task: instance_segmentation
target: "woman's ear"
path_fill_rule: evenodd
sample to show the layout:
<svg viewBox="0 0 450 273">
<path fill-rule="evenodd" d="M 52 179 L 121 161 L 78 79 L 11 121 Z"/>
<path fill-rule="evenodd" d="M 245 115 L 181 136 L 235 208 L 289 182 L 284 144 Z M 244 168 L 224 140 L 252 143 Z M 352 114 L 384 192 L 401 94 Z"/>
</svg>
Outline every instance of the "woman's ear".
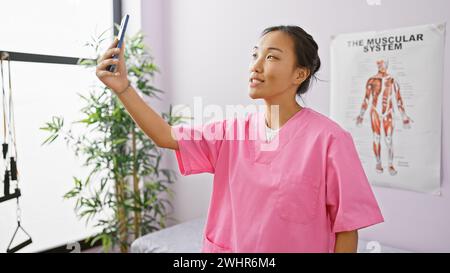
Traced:
<svg viewBox="0 0 450 273">
<path fill-rule="evenodd" d="M 304 67 L 297 67 L 295 75 L 296 75 L 295 80 L 295 84 L 297 84 L 299 85 L 309 77 L 310 73 L 309 69 L 308 69 Z"/>
</svg>

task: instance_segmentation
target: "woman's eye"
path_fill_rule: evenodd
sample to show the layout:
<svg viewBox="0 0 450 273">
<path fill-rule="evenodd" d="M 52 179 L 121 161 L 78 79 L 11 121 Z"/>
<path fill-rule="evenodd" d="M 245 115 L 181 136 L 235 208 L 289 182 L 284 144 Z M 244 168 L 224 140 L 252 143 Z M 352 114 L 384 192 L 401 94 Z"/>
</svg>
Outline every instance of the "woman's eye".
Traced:
<svg viewBox="0 0 450 273">
<path fill-rule="evenodd" d="M 275 56 L 271 55 L 268 55 L 267 58 L 271 58 L 276 59 Z M 257 58 L 257 54 L 255 53 L 253 54 L 252 55 L 252 56 L 254 59 Z"/>
</svg>

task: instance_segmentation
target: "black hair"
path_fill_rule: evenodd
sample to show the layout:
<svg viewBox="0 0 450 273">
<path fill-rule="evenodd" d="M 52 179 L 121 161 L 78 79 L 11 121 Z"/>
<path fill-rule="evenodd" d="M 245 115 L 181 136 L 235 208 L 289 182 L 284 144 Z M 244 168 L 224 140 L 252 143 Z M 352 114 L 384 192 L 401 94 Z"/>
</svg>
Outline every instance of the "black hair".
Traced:
<svg viewBox="0 0 450 273">
<path fill-rule="evenodd" d="M 289 35 L 292 39 L 294 43 L 294 49 L 296 56 L 297 66 L 303 67 L 308 69 L 310 73 L 308 77 L 303 81 L 297 89 L 296 93 L 300 96 L 305 93 L 306 93 L 310 86 L 311 78 L 317 79 L 315 73 L 320 69 L 321 63 L 320 59 L 318 55 L 318 46 L 311 35 L 306 32 L 305 30 L 298 26 L 290 25 L 281 25 L 269 27 L 263 30 L 261 37 L 270 32 L 275 31 L 280 31 Z"/>
</svg>

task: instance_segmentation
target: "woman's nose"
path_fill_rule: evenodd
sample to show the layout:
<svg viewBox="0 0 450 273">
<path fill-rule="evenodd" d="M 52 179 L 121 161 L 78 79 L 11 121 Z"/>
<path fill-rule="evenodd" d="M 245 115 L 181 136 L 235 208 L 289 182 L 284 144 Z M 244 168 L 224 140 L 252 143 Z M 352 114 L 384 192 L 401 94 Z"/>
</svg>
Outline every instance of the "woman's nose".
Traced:
<svg viewBox="0 0 450 273">
<path fill-rule="evenodd" d="M 262 72 L 261 63 L 259 60 L 257 60 L 253 61 L 250 65 L 250 72 L 258 72 L 258 73 Z"/>
</svg>

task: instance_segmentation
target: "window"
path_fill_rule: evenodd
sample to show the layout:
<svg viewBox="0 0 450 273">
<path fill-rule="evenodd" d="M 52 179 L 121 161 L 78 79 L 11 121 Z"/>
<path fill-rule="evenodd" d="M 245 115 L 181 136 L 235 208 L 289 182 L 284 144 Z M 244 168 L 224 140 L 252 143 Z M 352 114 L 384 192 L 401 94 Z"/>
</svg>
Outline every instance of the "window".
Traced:
<svg viewBox="0 0 450 273">
<path fill-rule="evenodd" d="M 98 0 L 94 1 L 70 0 L 41 0 L 37 1 L 19 0 L 0 0 L 1 11 L 0 22 L 0 50 L 50 55 L 80 57 L 87 57 L 92 54 L 87 48 L 83 46 L 95 32 L 100 33 L 106 29 L 113 27 L 113 9 L 112 0 Z"/>
</svg>

